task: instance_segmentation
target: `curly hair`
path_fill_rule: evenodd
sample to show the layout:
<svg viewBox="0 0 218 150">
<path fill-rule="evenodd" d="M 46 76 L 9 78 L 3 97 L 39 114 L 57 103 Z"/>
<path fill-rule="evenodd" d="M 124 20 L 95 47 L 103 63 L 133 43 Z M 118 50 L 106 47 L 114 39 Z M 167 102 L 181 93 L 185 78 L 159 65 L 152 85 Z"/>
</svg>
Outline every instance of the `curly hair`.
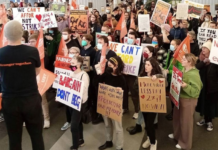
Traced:
<svg viewBox="0 0 218 150">
<path fill-rule="evenodd" d="M 111 57 L 108 61 L 114 65 L 114 66 L 118 66 L 117 67 L 115 71 L 115 74 L 118 75 L 122 75 L 122 74 L 124 67 L 124 63 L 120 57 L 118 56 L 113 56 L 115 57 Z M 116 61 L 116 63 L 112 60 L 115 59 Z"/>
</svg>

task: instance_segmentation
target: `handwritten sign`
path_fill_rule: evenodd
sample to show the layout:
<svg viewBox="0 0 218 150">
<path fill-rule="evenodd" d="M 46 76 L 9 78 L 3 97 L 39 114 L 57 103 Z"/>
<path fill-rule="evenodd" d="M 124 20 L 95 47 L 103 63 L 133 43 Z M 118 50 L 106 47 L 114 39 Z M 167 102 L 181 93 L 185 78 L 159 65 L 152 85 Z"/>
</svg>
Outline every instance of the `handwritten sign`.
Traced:
<svg viewBox="0 0 218 150">
<path fill-rule="evenodd" d="M 84 58 L 83 62 L 83 66 L 82 67 L 84 71 L 89 72 L 90 70 L 90 56 L 85 56 L 82 58 Z"/>
<path fill-rule="evenodd" d="M 187 19 L 188 17 L 188 11 L 189 5 L 185 3 L 178 3 L 177 6 L 176 19 Z"/>
<path fill-rule="evenodd" d="M 108 36 L 108 34 L 104 33 L 102 33 L 96 32 L 95 36 L 96 34 L 96 47 L 98 43 L 98 39 L 102 36 Z M 94 29 L 93 28 L 93 30 L 94 30 Z"/>
<path fill-rule="evenodd" d="M 59 84 L 58 83 L 57 91 L 56 100 L 76 110 L 80 111 L 81 109 L 82 99 L 84 88 L 84 82 L 75 78 L 72 78 L 65 75 L 60 75 Z"/>
<path fill-rule="evenodd" d="M 162 113 L 166 113 L 167 111 L 166 98 L 165 83 L 165 79 L 163 78 L 154 80 L 154 82 L 151 78 L 143 77 L 139 77 L 138 80 L 139 91 L 140 103 L 140 110 L 143 112 L 147 112 Z"/>
<path fill-rule="evenodd" d="M 136 42 L 136 45 L 140 46 L 141 42 L 141 39 L 139 38 L 137 38 L 135 42 Z M 124 44 L 128 44 L 128 37 L 124 37 Z"/>
<path fill-rule="evenodd" d="M 170 4 L 165 2 L 161 0 L 159 0 L 156 4 L 154 11 L 152 15 L 151 19 L 150 23 L 151 22 L 156 25 L 160 27 L 161 27 L 162 24 L 166 24 L 165 23 L 166 20 L 171 7 L 171 5 Z"/>
<path fill-rule="evenodd" d="M 203 47 L 201 46 L 210 38 L 214 39 L 218 38 L 218 29 L 214 29 L 206 28 L 199 27 L 198 30 L 198 41 L 199 47 Z"/>
<path fill-rule="evenodd" d="M 60 81 L 60 77 L 61 73 L 63 75 L 70 76 L 70 74 L 72 71 L 70 69 L 70 62 L 72 58 L 68 57 L 65 57 L 60 55 L 56 55 L 55 68 L 54 73 L 58 76 L 55 79 L 54 83 L 53 84 L 53 88 L 57 88 L 58 87 L 59 79 Z"/>
<path fill-rule="evenodd" d="M 179 98 L 181 89 L 182 77 L 183 75 L 181 71 L 174 66 L 173 67 L 172 78 L 170 88 L 170 93 L 169 95 L 171 99 L 177 108 L 179 109 Z"/>
<path fill-rule="evenodd" d="M 65 4 L 60 4 L 54 3 L 50 5 L 50 10 L 54 12 L 56 14 L 65 14 L 67 10 L 67 9 Z"/>
<path fill-rule="evenodd" d="M 121 58 L 125 64 L 125 66 L 123 71 L 126 75 L 127 74 L 135 76 L 138 76 L 139 68 L 141 60 L 142 52 L 142 47 L 140 46 L 130 45 L 119 43 L 113 42 L 109 42 L 109 48 L 114 51 L 117 55 L 121 57 Z"/>
<path fill-rule="evenodd" d="M 123 95 L 123 91 L 119 91 L 114 87 L 104 84 L 99 83 L 98 96 L 97 108 L 97 112 L 114 120 L 121 122 L 122 120 L 122 111 Z"/>
<path fill-rule="evenodd" d="M 204 5 L 199 3 L 197 3 L 187 0 L 186 0 L 183 2 L 189 5 L 189 10 L 188 11 L 189 17 L 195 18 L 199 19 L 200 16 L 203 9 L 204 9 Z"/>
<path fill-rule="evenodd" d="M 218 64 L 218 39 L 213 39 L 213 40 L 212 46 L 209 58 L 211 63 Z"/>
<path fill-rule="evenodd" d="M 88 17 L 87 13 L 89 12 L 82 10 L 71 10 L 70 15 L 70 29 L 73 31 L 77 32 L 79 34 L 87 34 L 88 24 Z"/>
<path fill-rule="evenodd" d="M 149 14 L 142 14 L 144 15 L 140 14 L 138 16 L 138 24 L 139 32 L 145 32 L 150 31 L 150 19 Z"/>
</svg>

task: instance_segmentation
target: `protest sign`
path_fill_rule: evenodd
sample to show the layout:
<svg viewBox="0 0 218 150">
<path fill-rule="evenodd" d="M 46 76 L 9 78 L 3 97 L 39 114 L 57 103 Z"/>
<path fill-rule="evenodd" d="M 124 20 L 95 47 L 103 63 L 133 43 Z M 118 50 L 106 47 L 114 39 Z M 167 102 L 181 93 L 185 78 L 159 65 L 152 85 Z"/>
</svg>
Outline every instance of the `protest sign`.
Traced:
<svg viewBox="0 0 218 150">
<path fill-rule="evenodd" d="M 119 43 L 113 42 L 109 42 L 109 48 L 115 52 L 118 56 L 120 56 L 123 61 L 125 65 L 123 72 L 123 73 L 135 76 L 138 76 L 139 69 L 142 55 L 142 47 L 140 46 L 130 45 Z"/>
<path fill-rule="evenodd" d="M 178 3 L 177 6 L 176 19 L 187 19 L 188 17 L 188 11 L 189 5 L 185 3 Z"/>
<path fill-rule="evenodd" d="M 147 112 L 162 113 L 166 113 L 167 111 L 166 98 L 165 83 L 165 79 L 163 78 L 159 78 L 155 80 L 150 79 L 152 78 L 146 77 L 138 77 L 139 96 L 140 100 L 140 110 L 143 112 Z"/>
<path fill-rule="evenodd" d="M 88 18 L 87 11 L 81 10 L 71 10 L 70 15 L 70 27 L 71 31 L 77 32 L 79 34 L 87 34 L 88 26 Z"/>
<path fill-rule="evenodd" d="M 218 38 L 218 29 L 214 29 L 206 28 L 199 27 L 198 30 L 198 42 L 200 49 L 204 43 L 210 38 L 214 39 Z"/>
<path fill-rule="evenodd" d="M 218 65 L 218 39 L 213 39 L 212 47 L 210 53 L 210 57 L 209 55 L 210 62 Z"/>
<path fill-rule="evenodd" d="M 102 36 L 108 36 L 108 34 L 104 33 L 102 33 L 96 32 L 95 36 L 96 34 L 96 47 L 98 43 L 98 39 Z"/>
<path fill-rule="evenodd" d="M 140 38 L 137 38 L 135 42 L 136 42 L 136 45 L 140 46 L 141 40 Z M 124 37 L 124 44 L 128 44 L 128 37 Z"/>
<path fill-rule="evenodd" d="M 50 87 L 54 81 L 56 77 L 57 76 L 53 73 L 43 68 L 42 67 L 38 76 L 37 74 L 37 82 L 38 88 L 40 95 L 43 95 Z"/>
<path fill-rule="evenodd" d="M 179 98 L 181 89 L 182 77 L 183 75 L 181 71 L 174 66 L 173 67 L 172 77 L 171 81 L 170 90 L 169 96 L 174 104 L 175 104 L 176 107 L 179 108 Z"/>
<path fill-rule="evenodd" d="M 53 3 L 52 5 L 51 3 L 50 10 L 51 11 L 52 11 L 56 14 L 65 14 L 67 10 L 67 8 L 65 4 L 59 4 Z"/>
<path fill-rule="evenodd" d="M 103 115 L 104 116 L 108 117 L 114 120 L 121 122 L 122 120 L 122 110 L 123 96 L 123 92 L 122 90 L 118 91 L 119 90 L 115 87 L 110 86 L 108 85 L 99 83 L 98 96 L 97 108 L 97 112 Z"/>
<path fill-rule="evenodd" d="M 166 24 L 165 23 L 166 20 L 171 7 L 171 5 L 170 4 L 160 0 L 156 3 L 156 5 L 151 18 L 151 22 L 156 25 L 160 27 L 161 27 L 162 24 Z"/>
<path fill-rule="evenodd" d="M 89 72 L 90 70 L 90 56 L 83 56 L 84 60 L 83 61 L 83 66 L 82 67 L 84 71 Z"/>
<path fill-rule="evenodd" d="M 85 10 L 85 5 L 79 5 L 79 10 Z"/>
<path fill-rule="evenodd" d="M 153 44 L 141 43 L 141 45 L 143 48 L 144 50 L 144 47 L 150 46 L 155 47 L 155 45 Z"/>
<path fill-rule="evenodd" d="M 41 28 L 45 29 L 44 30 L 48 28 L 56 28 L 57 26 L 57 22 L 55 17 L 55 13 L 53 11 L 50 11 L 42 13 L 42 18 L 39 24 Z"/>
<path fill-rule="evenodd" d="M 57 88 L 59 81 L 61 73 L 62 74 L 67 76 L 71 76 L 70 75 L 72 71 L 70 69 L 70 62 L 72 58 L 59 55 L 56 55 L 55 68 L 54 73 L 58 76 L 55 79 L 54 83 L 53 84 L 53 88 Z"/>
<path fill-rule="evenodd" d="M 142 14 L 144 15 L 140 14 L 138 16 L 138 24 L 139 32 L 145 32 L 150 31 L 150 19 L 149 14 Z"/>
<path fill-rule="evenodd" d="M 199 3 L 197 3 L 187 0 L 184 1 L 184 2 L 189 5 L 188 11 L 189 17 L 196 18 L 198 19 L 200 17 L 201 13 L 204 8 L 204 5 Z"/>
<path fill-rule="evenodd" d="M 60 102 L 76 110 L 80 111 L 81 109 L 82 99 L 84 88 L 84 82 L 78 79 L 69 77 L 61 74 L 60 77 L 58 84 L 57 89 L 56 101 Z"/>
<path fill-rule="evenodd" d="M 188 35 L 179 46 L 175 52 L 173 56 L 173 57 L 179 61 L 181 64 L 182 62 L 183 57 L 186 53 L 190 53 L 190 39 Z"/>
</svg>

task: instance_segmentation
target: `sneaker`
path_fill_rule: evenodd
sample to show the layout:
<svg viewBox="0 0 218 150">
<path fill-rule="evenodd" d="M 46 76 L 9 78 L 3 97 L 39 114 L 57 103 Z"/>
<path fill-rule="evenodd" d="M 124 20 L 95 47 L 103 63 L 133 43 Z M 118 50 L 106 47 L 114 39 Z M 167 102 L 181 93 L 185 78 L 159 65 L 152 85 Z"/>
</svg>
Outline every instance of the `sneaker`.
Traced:
<svg viewBox="0 0 218 150">
<path fill-rule="evenodd" d="M 71 125 L 69 124 L 71 123 L 66 122 L 61 129 L 63 131 L 67 130 Z"/>
<path fill-rule="evenodd" d="M 151 150 L 157 150 L 157 139 L 155 144 L 151 144 L 150 149 Z"/>
<path fill-rule="evenodd" d="M 206 124 L 205 121 L 205 119 L 203 119 L 196 123 L 198 126 L 202 126 Z"/>
<path fill-rule="evenodd" d="M 85 144 L 83 139 L 79 139 L 79 147 L 83 147 Z"/>
<path fill-rule="evenodd" d="M 133 119 L 137 119 L 138 117 L 138 113 L 134 113 L 133 118 Z"/>
<path fill-rule="evenodd" d="M 27 126 L 26 125 L 24 121 L 23 123 L 23 127 Z"/>
<path fill-rule="evenodd" d="M 3 122 L 4 121 L 4 117 L 3 114 L 0 114 L 0 122 Z"/>
<path fill-rule="evenodd" d="M 151 145 L 149 137 L 147 137 L 147 140 L 143 143 L 142 147 L 145 148 L 147 148 Z"/>
<path fill-rule="evenodd" d="M 207 131 L 212 131 L 213 130 L 213 126 L 212 122 L 208 122 L 207 125 Z"/>
<path fill-rule="evenodd" d="M 44 120 L 44 129 L 48 129 L 50 126 L 50 121 L 48 120 Z"/>
<path fill-rule="evenodd" d="M 182 149 L 180 145 L 178 143 L 175 147 L 178 149 Z"/>
<path fill-rule="evenodd" d="M 173 134 L 169 134 L 168 136 L 170 139 L 174 139 L 174 135 Z"/>
</svg>

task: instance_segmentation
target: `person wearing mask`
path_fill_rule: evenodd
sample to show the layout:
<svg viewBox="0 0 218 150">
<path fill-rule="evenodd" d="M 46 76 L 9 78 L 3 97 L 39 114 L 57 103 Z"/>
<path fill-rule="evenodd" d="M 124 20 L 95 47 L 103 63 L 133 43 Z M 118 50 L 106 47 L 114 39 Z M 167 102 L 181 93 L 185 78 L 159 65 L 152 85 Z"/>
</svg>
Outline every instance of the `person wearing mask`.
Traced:
<svg viewBox="0 0 218 150">
<path fill-rule="evenodd" d="M 61 32 L 63 32 L 64 29 L 69 27 L 68 23 L 69 25 L 68 18 L 67 16 L 60 15 L 59 18 L 59 22 L 57 22 L 58 26 L 58 30 Z"/>
<path fill-rule="evenodd" d="M 186 35 L 185 31 L 181 28 L 179 26 L 179 20 L 177 20 L 175 16 L 174 18 L 173 16 L 172 21 L 173 28 L 171 28 L 170 33 L 171 38 L 176 39 L 180 39 L 182 41 L 185 39 Z"/>
<path fill-rule="evenodd" d="M 181 40 L 179 39 L 173 39 L 171 42 L 170 49 L 168 51 L 166 62 L 166 64 L 164 68 L 164 69 L 168 70 L 168 73 L 167 78 L 168 84 L 167 91 L 169 91 L 170 90 L 171 80 L 173 70 L 173 66 L 177 67 L 181 72 L 183 68 L 180 62 L 173 58 L 173 56 L 175 52 L 181 43 Z M 172 119 L 173 121 L 173 112 L 174 104 L 171 100 L 171 103 L 172 109 L 170 113 L 166 115 L 166 119 L 171 121 Z"/>
<path fill-rule="evenodd" d="M 142 43 L 152 43 L 152 39 L 154 35 L 152 29 L 151 27 L 149 32 L 146 33 L 148 34 L 144 34 L 142 39 Z"/>
<path fill-rule="evenodd" d="M 211 17 L 209 14 L 205 14 L 204 22 L 201 24 L 201 27 L 205 28 L 209 28 L 210 27 Z"/>
<path fill-rule="evenodd" d="M 137 0 L 136 4 L 134 5 L 136 5 L 136 9 L 139 10 L 140 10 L 141 6 L 142 4 L 143 6 L 143 4 L 142 0 Z"/>
<path fill-rule="evenodd" d="M 212 21 L 213 22 L 210 22 L 209 28 L 214 29 L 218 28 L 217 27 L 217 23 Z"/>
<path fill-rule="evenodd" d="M 129 13 L 133 12 L 132 11 L 131 5 L 130 5 L 128 6 L 127 7 L 126 12 Z"/>
<path fill-rule="evenodd" d="M 200 52 L 199 46 L 197 41 L 196 40 L 196 35 L 194 31 L 189 31 L 187 35 L 189 36 L 190 42 L 190 47 L 191 53 L 195 55 L 197 58 L 199 56 Z"/>
<path fill-rule="evenodd" d="M 59 45 L 61 38 L 62 35 L 61 34 L 58 30 L 58 28 L 48 28 L 48 34 L 45 35 L 44 42 L 46 44 L 44 44 L 47 51 L 48 60 L 48 64 L 45 64 L 45 68 L 52 72 L 54 72 L 54 61 L 55 61 L 59 46 Z"/>
<path fill-rule="evenodd" d="M 111 14 L 111 8 L 110 7 L 106 7 L 106 13 L 102 15 L 102 19 L 104 23 L 107 19 L 107 14 Z"/>
<path fill-rule="evenodd" d="M 102 83 L 107 85 L 112 86 L 117 88 L 117 91 L 121 91 L 120 92 L 125 90 L 125 86 L 126 82 L 124 76 L 123 78 L 122 72 L 124 68 L 124 64 L 122 60 L 119 56 L 113 56 L 115 57 L 111 57 L 108 61 L 107 67 L 104 74 L 101 77 L 99 81 L 99 83 Z M 102 150 L 112 147 L 113 147 L 113 142 L 112 144 L 113 136 L 113 130 L 111 129 L 114 129 L 116 142 L 115 141 L 116 150 L 123 150 L 123 146 L 124 140 L 123 132 L 122 121 L 120 122 L 117 121 L 109 118 L 107 116 L 103 116 L 104 121 L 106 129 L 106 133 L 107 137 L 105 144 L 104 144 L 97 149 Z M 113 128 L 112 126 L 113 123 Z"/>
<path fill-rule="evenodd" d="M 161 27 L 161 31 L 163 39 L 163 48 L 167 50 L 171 49 L 170 48 L 170 42 L 173 40 L 172 37 L 171 38 L 169 31 L 170 33 L 170 25 L 168 24 L 163 24 Z"/>
<path fill-rule="evenodd" d="M 130 26 L 130 14 L 128 12 L 124 12 L 126 13 L 123 15 L 125 15 L 125 19 L 127 31 L 129 30 Z"/>
<path fill-rule="evenodd" d="M 148 13 L 146 9 L 144 8 L 144 4 L 141 4 L 140 6 L 140 10 L 138 10 L 137 15 L 138 17 L 139 12 L 144 12 L 141 14 L 147 14 Z"/>
<path fill-rule="evenodd" d="M 216 64 L 210 63 L 209 57 L 212 44 L 211 41 L 208 41 L 203 44 L 201 53 L 200 53 L 198 61 L 196 67 L 200 72 L 201 81 L 203 82 L 203 88 L 201 91 L 200 96 L 198 100 L 198 105 L 197 103 L 196 111 L 200 113 L 201 116 L 204 116 L 204 119 L 202 119 L 196 124 L 199 126 L 207 125 L 207 131 L 212 131 L 213 129 L 213 125 L 212 120 L 216 117 L 218 117 L 218 103 L 217 99 L 218 91 L 218 77 L 217 79 L 218 73 L 218 65 Z"/>
<path fill-rule="evenodd" d="M 89 83 L 89 77 L 87 73 L 81 69 L 83 65 L 83 57 L 79 56 L 74 56 L 71 61 L 70 70 L 71 68 L 72 72 L 70 75 L 70 76 L 72 79 L 76 79 L 75 78 L 84 82 L 84 88 L 82 100 L 81 110 L 79 111 L 75 109 L 69 107 L 71 116 L 71 125 L 72 141 L 73 146 L 70 147 L 71 150 L 78 150 L 78 148 L 84 146 L 85 142 L 84 141 L 83 132 L 83 128 L 82 119 L 83 113 L 85 109 L 87 106 Z"/>
<path fill-rule="evenodd" d="M 174 131 L 173 134 L 169 134 L 169 138 L 174 139 L 178 142 L 178 143 L 175 148 L 189 150 L 192 148 L 193 127 L 195 108 L 197 104 L 198 98 L 203 85 L 202 84 L 201 79 L 199 74 L 199 70 L 195 68 L 196 60 L 196 56 L 190 53 L 188 53 L 183 56 L 182 62 L 182 66 L 184 67 L 182 80 L 180 84 L 181 84 L 181 89 L 179 97 L 179 109 L 176 107 L 174 107 L 173 122 L 173 127 Z"/>
<path fill-rule="evenodd" d="M 115 9 L 114 7 L 113 14 L 113 15 L 116 21 L 118 22 L 120 19 L 122 12 L 120 15 L 119 10 L 119 8 L 117 6 Z"/>
<path fill-rule="evenodd" d="M 21 40 L 23 33 L 23 28 L 21 24 L 17 21 L 13 20 L 8 22 L 4 27 L 4 35 L 8 41 L 8 45 L 0 49 L 0 64 L 2 95 L 2 108 L 5 121 L 7 129 L 9 140 L 9 146 L 11 150 L 22 150 L 22 133 L 23 123 L 26 123 L 27 130 L 31 138 L 32 146 L 33 149 L 44 150 L 44 145 L 43 138 L 42 134 L 43 124 L 41 101 L 42 101 L 41 96 L 39 93 L 37 84 L 36 77 L 40 72 L 41 64 L 38 50 L 34 47 L 27 46 L 21 44 Z M 11 64 L 15 64 L 12 67 Z"/>
<path fill-rule="evenodd" d="M 80 45 L 79 47 L 78 42 L 75 41 L 78 39 L 72 39 L 71 36 L 71 30 L 68 28 L 66 28 L 62 30 L 62 36 L 66 44 L 68 50 L 72 47 L 76 47 L 80 48 Z"/>
<path fill-rule="evenodd" d="M 94 48 L 95 46 L 95 39 L 96 41 L 95 36 L 96 32 L 101 32 L 101 26 L 98 20 L 98 17 L 97 16 L 92 14 L 91 17 L 91 21 L 90 19 L 89 25 L 91 28 L 91 35 L 92 35 L 94 39 L 91 44 Z"/>
<path fill-rule="evenodd" d="M 107 37 L 105 36 L 101 36 L 100 38 L 99 36 L 97 47 L 98 51 L 97 51 L 93 62 L 92 67 L 94 71 L 93 85 L 95 88 L 94 87 L 95 92 L 93 92 L 93 94 L 94 98 L 95 96 L 93 105 L 95 108 L 93 110 L 93 119 L 92 123 L 95 124 L 97 124 L 103 121 L 102 117 L 101 115 L 97 113 L 97 103 L 98 87 L 99 80 L 101 76 L 102 75 L 97 74 L 95 67 L 95 65 L 96 65 L 100 62 L 101 56 L 101 51 L 103 47 L 106 47 L 106 59 L 108 60 L 112 57 L 116 56 L 116 53 L 113 51 L 109 49 L 109 42 Z"/>
</svg>

